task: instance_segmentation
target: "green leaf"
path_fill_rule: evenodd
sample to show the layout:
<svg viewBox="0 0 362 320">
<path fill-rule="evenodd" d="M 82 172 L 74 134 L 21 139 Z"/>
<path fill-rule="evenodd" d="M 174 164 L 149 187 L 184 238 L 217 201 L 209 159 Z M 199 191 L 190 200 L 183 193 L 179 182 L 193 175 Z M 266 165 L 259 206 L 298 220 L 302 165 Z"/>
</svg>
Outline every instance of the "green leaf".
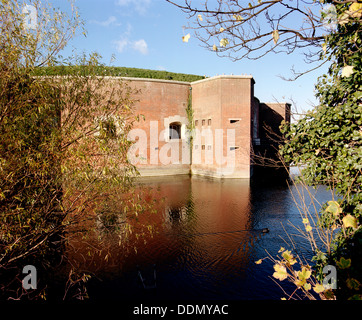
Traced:
<svg viewBox="0 0 362 320">
<path fill-rule="evenodd" d="M 341 257 L 339 261 L 336 261 L 337 267 L 340 269 L 346 269 L 350 267 L 351 265 L 351 259 L 346 259 L 343 257 Z"/>
<path fill-rule="evenodd" d="M 353 290 L 358 290 L 360 286 L 361 285 L 359 281 L 353 278 L 348 278 L 346 282 L 348 288 L 352 289 Z"/>
</svg>

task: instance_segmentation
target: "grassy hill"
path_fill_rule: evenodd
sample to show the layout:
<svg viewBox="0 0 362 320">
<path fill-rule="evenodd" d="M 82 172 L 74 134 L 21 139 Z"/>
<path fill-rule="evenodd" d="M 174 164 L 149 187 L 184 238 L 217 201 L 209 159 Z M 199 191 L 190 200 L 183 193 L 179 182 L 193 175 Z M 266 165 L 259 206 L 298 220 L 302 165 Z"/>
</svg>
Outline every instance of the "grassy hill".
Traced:
<svg viewBox="0 0 362 320">
<path fill-rule="evenodd" d="M 191 82 L 203 79 L 206 77 L 202 76 L 189 74 L 175 73 L 166 71 L 143 69 L 138 68 L 118 67 L 102 67 L 96 67 L 96 73 L 103 76 L 113 76 L 132 77 L 141 78 L 160 79 L 180 81 Z M 35 69 L 34 75 L 38 76 L 42 76 L 46 75 L 50 76 L 63 75 L 68 75 L 76 73 L 78 74 L 87 75 L 89 71 L 88 67 L 84 66 L 55 66 L 51 67 L 43 67 Z"/>
</svg>

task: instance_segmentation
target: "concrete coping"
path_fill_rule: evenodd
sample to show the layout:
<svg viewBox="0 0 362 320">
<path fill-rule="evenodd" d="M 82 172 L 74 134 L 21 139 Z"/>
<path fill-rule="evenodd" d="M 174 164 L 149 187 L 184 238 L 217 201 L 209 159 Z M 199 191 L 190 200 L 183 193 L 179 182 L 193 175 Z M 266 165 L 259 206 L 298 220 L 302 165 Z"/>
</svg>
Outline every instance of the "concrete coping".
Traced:
<svg viewBox="0 0 362 320">
<path fill-rule="evenodd" d="M 108 79 L 112 80 L 113 78 L 114 80 L 121 79 L 127 81 L 139 81 L 146 82 L 144 81 L 154 82 L 158 82 L 169 83 L 185 85 L 190 86 L 191 83 L 189 82 L 162 79 L 146 78 L 131 77 L 115 76 L 94 76 L 97 78 L 101 78 Z M 57 75 L 51 76 L 48 75 L 44 76 L 35 76 L 35 78 L 67 78 L 67 77 L 71 78 L 71 76 L 66 76 L 68 75 L 62 76 Z"/>
<path fill-rule="evenodd" d="M 219 79 L 251 79 L 255 82 L 252 75 L 217 75 L 219 76 L 214 76 L 209 78 L 198 80 L 191 83 L 192 84 L 196 84 L 201 83 L 207 81 L 209 81 Z"/>
<path fill-rule="evenodd" d="M 255 82 L 252 75 L 217 75 L 219 76 L 215 76 L 195 81 L 191 82 L 187 82 L 172 80 L 159 79 L 145 78 L 125 77 L 113 77 L 114 78 L 121 78 L 125 80 L 136 81 L 144 81 L 163 82 L 168 83 L 183 84 L 188 85 L 193 84 L 197 84 L 202 82 L 215 80 L 218 79 L 251 79 Z M 111 77 L 109 77 L 109 78 L 113 78 Z"/>
<path fill-rule="evenodd" d="M 173 80 L 160 79 L 150 78 L 127 77 L 121 76 L 105 76 L 102 78 L 109 79 L 121 79 L 131 81 L 140 81 L 144 82 L 146 81 L 151 82 L 170 83 L 175 84 L 186 85 L 191 86 L 189 85 L 201 83 L 206 81 L 210 81 L 218 79 L 251 79 L 255 82 L 252 75 L 217 75 L 219 76 L 215 76 L 199 80 L 193 82 L 189 82 Z M 61 76 L 55 75 L 57 76 L 35 76 L 38 77 L 46 77 L 44 78 L 50 77 L 55 78 L 68 77 L 66 76 Z M 95 76 L 98 77 L 103 77 L 101 76 Z"/>
</svg>

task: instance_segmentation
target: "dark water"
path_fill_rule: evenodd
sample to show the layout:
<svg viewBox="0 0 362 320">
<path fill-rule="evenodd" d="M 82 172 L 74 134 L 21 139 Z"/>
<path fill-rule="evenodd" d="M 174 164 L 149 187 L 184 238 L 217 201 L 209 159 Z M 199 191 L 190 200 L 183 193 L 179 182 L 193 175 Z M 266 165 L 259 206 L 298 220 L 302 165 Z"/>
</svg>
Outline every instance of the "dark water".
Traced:
<svg viewBox="0 0 362 320">
<path fill-rule="evenodd" d="M 281 246 L 288 248 L 286 232 L 296 235 L 296 231 L 288 222 L 301 226 L 301 218 L 291 194 L 296 194 L 297 186 L 275 185 L 256 184 L 247 180 L 216 180 L 183 176 L 166 178 L 153 178 L 142 180 L 143 184 L 156 189 L 158 199 L 165 198 L 157 203 L 158 213 L 154 216 L 159 225 L 159 233 L 147 240 L 147 244 L 137 243 L 135 252 L 125 258 L 121 255 L 113 258 L 112 263 L 101 270 L 101 276 L 90 281 L 88 291 L 91 300 L 116 300 L 125 299 L 144 300 L 170 299 L 174 300 L 213 299 L 243 300 L 258 299 L 279 299 L 285 295 L 275 282 L 270 278 L 273 272 L 273 263 L 267 259 L 260 265 L 255 264 L 256 260 L 266 257 L 268 252 L 275 257 Z M 309 189 L 321 203 L 330 199 L 330 192 L 321 187 L 316 190 Z M 297 247 L 307 258 L 311 256 L 308 244 L 298 237 L 294 237 Z M 139 274 L 144 278 L 144 284 L 151 286 L 156 284 L 156 288 L 145 289 Z M 269 233 L 263 233 L 262 228 L 269 228 Z M 291 289 L 287 285 L 283 288 L 287 291 Z M 305 202 L 311 203 L 308 195 Z"/>
</svg>

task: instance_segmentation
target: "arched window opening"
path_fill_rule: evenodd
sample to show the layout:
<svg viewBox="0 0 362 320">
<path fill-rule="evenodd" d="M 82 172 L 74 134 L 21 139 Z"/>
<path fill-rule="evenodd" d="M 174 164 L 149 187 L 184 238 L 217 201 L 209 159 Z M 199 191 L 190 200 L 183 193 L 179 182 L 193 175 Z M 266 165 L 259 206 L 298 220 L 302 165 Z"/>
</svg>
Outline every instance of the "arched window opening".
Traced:
<svg viewBox="0 0 362 320">
<path fill-rule="evenodd" d="M 169 125 L 169 139 L 180 139 L 181 137 L 181 123 L 175 122 L 174 122 Z"/>
</svg>

